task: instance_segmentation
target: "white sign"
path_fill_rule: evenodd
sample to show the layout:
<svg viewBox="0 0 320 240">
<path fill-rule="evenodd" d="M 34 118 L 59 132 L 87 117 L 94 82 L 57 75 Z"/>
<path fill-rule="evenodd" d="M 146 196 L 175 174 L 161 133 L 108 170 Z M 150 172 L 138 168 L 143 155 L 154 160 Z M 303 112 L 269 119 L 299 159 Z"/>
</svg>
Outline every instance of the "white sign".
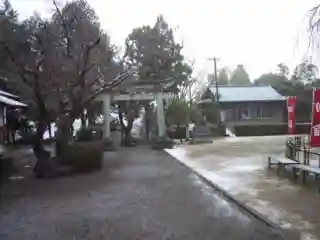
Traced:
<svg viewBox="0 0 320 240">
<path fill-rule="evenodd" d="M 313 136 L 319 137 L 320 135 L 320 124 L 313 126 Z"/>
<path fill-rule="evenodd" d="M 317 113 L 320 112 L 320 103 L 318 102 L 316 103 L 314 104 L 316 104 L 315 107 Z"/>
</svg>

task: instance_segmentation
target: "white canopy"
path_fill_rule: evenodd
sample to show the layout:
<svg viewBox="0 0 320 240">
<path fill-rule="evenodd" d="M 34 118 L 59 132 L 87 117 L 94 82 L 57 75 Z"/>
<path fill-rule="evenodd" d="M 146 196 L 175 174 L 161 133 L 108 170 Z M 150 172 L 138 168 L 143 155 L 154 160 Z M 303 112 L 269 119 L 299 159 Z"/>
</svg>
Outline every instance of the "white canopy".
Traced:
<svg viewBox="0 0 320 240">
<path fill-rule="evenodd" d="M 18 101 L 12 99 L 2 95 L 0 95 L 0 102 L 5 104 L 7 105 L 21 107 L 26 107 L 27 105 Z"/>
<path fill-rule="evenodd" d="M 18 96 L 7 92 L 2 90 L 0 90 L 0 95 L 5 95 L 3 96 L 14 98 L 20 98 Z"/>
</svg>

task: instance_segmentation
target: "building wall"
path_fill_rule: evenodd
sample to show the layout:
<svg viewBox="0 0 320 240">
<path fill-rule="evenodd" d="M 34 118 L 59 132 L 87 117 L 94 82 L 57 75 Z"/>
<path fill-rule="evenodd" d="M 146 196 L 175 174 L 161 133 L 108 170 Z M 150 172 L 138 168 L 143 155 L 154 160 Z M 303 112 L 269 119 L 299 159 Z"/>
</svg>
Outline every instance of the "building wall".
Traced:
<svg viewBox="0 0 320 240">
<path fill-rule="evenodd" d="M 242 103 L 244 102 L 230 103 L 220 103 L 221 115 L 221 120 L 226 123 L 231 125 L 252 124 L 262 124 L 264 123 L 269 124 L 282 122 L 286 121 L 285 117 L 285 113 L 286 105 L 285 101 L 278 102 L 250 102 Z"/>
</svg>

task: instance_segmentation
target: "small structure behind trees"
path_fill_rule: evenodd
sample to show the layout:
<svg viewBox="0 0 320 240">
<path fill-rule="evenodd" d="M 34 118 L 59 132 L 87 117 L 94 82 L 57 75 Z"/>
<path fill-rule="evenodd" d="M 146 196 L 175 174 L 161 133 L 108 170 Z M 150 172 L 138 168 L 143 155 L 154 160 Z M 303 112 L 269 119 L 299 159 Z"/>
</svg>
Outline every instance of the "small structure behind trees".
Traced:
<svg viewBox="0 0 320 240">
<path fill-rule="evenodd" d="M 173 93 L 166 90 L 175 82 L 169 78 L 169 80 L 157 81 L 149 81 L 133 80 L 130 86 L 116 88 L 111 91 L 105 92 L 101 94 L 97 97 L 96 101 L 103 101 L 104 128 L 104 138 L 111 138 L 110 127 L 110 121 L 111 105 L 116 106 L 124 136 L 124 145 L 132 145 L 132 140 L 131 132 L 134 120 L 141 116 L 141 109 L 144 109 L 144 124 L 145 128 L 144 131 L 146 140 L 150 140 L 150 134 L 157 138 L 164 137 L 166 134 L 166 129 L 164 117 L 165 116 L 164 109 L 164 105 L 173 98 Z M 149 119 L 150 113 L 152 114 L 153 109 L 152 105 L 155 105 L 156 113 L 156 119 Z"/>
<path fill-rule="evenodd" d="M 133 30 L 126 40 L 126 52 L 119 62 L 116 48 L 110 42 L 109 36 L 102 30 L 95 12 L 85 0 L 75 0 L 67 3 L 61 7 L 53 0 L 54 11 L 50 19 L 43 19 L 36 14 L 21 22 L 17 18 L 17 14 L 7 0 L 0 12 L 0 55 L 2 60 L 0 64 L 0 77 L 9 79 L 8 85 L 29 105 L 28 109 L 32 113 L 36 129 L 33 140 L 33 150 L 38 160 L 34 170 L 38 176 L 53 175 L 51 170 L 55 168 L 48 153 L 44 148 L 43 137 L 44 133 L 53 121 L 58 129 L 55 134 L 56 152 L 58 162 L 62 162 L 68 155 L 69 144 L 72 139 L 73 131 L 72 127 L 75 120 L 80 118 L 83 128 L 87 125 L 93 101 L 103 97 L 105 117 L 105 139 L 109 138 L 110 127 L 108 119 L 110 110 L 109 106 L 113 103 L 117 104 L 119 117 L 125 136 L 126 141 L 130 141 L 130 132 L 140 106 L 129 98 L 120 101 L 119 97 L 112 100 L 109 93 L 116 91 L 120 85 L 133 78 L 142 85 L 153 86 L 157 103 L 158 137 L 164 138 L 166 134 L 165 122 L 163 111 L 162 91 L 178 94 L 179 87 L 190 78 L 192 71 L 191 66 L 187 64 L 181 52 L 183 46 L 175 42 L 172 30 L 162 16 L 158 17 L 154 27 L 144 26 Z M 170 79 L 169 87 L 163 87 L 163 81 Z M 150 98 L 145 107 L 150 110 Z M 134 95 L 140 91 L 134 90 Z M 123 123 L 126 118 L 127 124 Z"/>
<path fill-rule="evenodd" d="M 20 127 L 20 115 L 18 111 L 16 111 L 22 109 L 20 108 L 25 108 L 27 105 L 19 101 L 19 97 L 15 95 L 2 90 L 0 90 L 0 142 L 3 144 L 13 143 L 15 142 L 15 138 L 16 132 Z"/>
<path fill-rule="evenodd" d="M 0 38 L 0 52 L 3 60 L 1 68 L 3 75 L 9 79 L 11 87 L 17 91 L 35 113 L 36 119 L 36 131 L 33 143 L 33 148 L 38 160 L 34 171 L 41 175 L 47 175 L 42 173 L 53 168 L 48 162 L 48 155 L 44 149 L 43 142 L 43 135 L 49 123 L 54 119 L 58 129 L 56 134 L 57 156 L 64 158 L 66 148 L 69 140 L 72 135 L 71 128 L 75 119 L 81 117 L 86 106 L 97 96 L 106 89 L 110 89 L 122 83 L 129 75 L 128 71 L 123 72 L 114 60 L 115 50 L 106 34 L 100 29 L 98 19 L 93 10 L 86 1 L 73 1 L 60 8 L 54 0 L 53 3 L 55 10 L 50 20 L 44 20 L 36 15 L 22 22 L 18 22 L 9 3 L 7 3 L 1 13 L 1 29 Z"/>
</svg>

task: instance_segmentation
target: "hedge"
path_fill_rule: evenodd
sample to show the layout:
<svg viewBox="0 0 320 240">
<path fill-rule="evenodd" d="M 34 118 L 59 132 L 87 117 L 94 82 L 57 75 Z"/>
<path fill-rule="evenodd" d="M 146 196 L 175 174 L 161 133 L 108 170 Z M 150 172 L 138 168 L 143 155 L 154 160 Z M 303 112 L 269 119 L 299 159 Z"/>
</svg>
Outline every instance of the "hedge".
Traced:
<svg viewBox="0 0 320 240">
<path fill-rule="evenodd" d="M 169 128 L 167 130 L 167 136 L 172 139 L 185 139 L 186 137 L 186 126 L 181 127 L 180 125 L 179 127 Z"/>
<path fill-rule="evenodd" d="M 273 124 L 267 125 L 269 124 L 257 125 L 244 125 L 234 126 L 234 134 L 237 136 L 254 136 L 275 135 L 284 135 L 288 133 L 288 127 L 287 123 L 280 123 L 278 124 Z M 310 130 L 310 123 L 305 124 L 298 123 L 296 126 L 296 134 L 308 134 Z"/>
<path fill-rule="evenodd" d="M 63 162 L 65 163 L 63 164 L 73 167 L 76 171 L 80 172 L 91 171 L 93 170 L 102 168 L 102 163 L 104 148 L 103 142 L 101 141 L 93 141 L 91 142 L 76 142 L 68 145 L 65 158 Z"/>
</svg>

